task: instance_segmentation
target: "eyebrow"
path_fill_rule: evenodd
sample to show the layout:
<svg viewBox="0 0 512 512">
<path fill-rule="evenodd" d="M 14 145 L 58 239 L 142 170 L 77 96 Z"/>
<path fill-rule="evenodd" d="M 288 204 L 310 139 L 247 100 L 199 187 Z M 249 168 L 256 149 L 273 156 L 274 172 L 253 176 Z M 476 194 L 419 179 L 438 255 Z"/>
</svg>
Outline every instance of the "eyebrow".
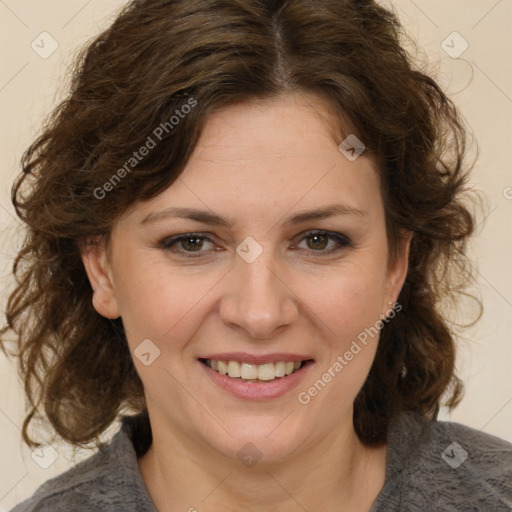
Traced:
<svg viewBox="0 0 512 512">
<path fill-rule="evenodd" d="M 224 226 L 231 229 L 234 223 L 212 212 L 190 208 L 180 207 L 170 207 L 163 210 L 149 213 L 140 223 L 143 224 L 154 223 L 161 220 L 171 218 L 181 218 L 188 219 L 210 225 Z M 337 215 L 349 215 L 363 217 L 368 215 L 366 211 L 342 204 L 334 204 L 318 209 L 298 212 L 289 217 L 283 224 L 286 226 L 298 224 L 313 220 L 319 220 L 331 217 Z"/>
</svg>

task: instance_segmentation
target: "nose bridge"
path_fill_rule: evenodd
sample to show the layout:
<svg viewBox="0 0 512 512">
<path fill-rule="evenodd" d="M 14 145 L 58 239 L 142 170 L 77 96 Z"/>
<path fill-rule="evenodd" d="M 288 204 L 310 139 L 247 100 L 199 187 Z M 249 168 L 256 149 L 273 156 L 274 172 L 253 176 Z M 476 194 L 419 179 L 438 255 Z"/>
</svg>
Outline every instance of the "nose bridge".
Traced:
<svg viewBox="0 0 512 512">
<path fill-rule="evenodd" d="M 237 252 L 242 255 L 236 258 L 229 289 L 221 308 L 221 315 L 224 322 L 241 327 L 253 338 L 270 338 L 277 328 L 293 322 L 297 316 L 297 309 L 291 292 L 284 284 L 279 276 L 279 265 L 270 247 L 263 248 L 260 243 L 259 255 L 254 259 L 244 256 L 255 250 L 254 246 L 240 244 Z M 249 247 L 249 251 L 243 252 L 243 250 Z"/>
</svg>

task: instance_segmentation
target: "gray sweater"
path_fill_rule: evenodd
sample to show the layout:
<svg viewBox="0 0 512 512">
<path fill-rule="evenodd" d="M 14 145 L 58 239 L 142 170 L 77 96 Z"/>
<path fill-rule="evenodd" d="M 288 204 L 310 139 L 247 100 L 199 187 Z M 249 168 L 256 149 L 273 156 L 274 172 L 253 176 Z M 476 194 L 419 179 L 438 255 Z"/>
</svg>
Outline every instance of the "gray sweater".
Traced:
<svg viewBox="0 0 512 512">
<path fill-rule="evenodd" d="M 495 437 L 457 423 L 436 421 L 430 422 L 415 413 L 406 413 L 395 419 L 388 430 L 388 447 L 385 484 L 369 512 L 405 511 L 409 512 L 448 511 L 462 511 L 503 512 L 512 510 L 512 444 Z M 66 472 L 46 482 L 28 499 L 15 507 L 11 512 L 84 512 L 99 511 L 128 512 L 157 512 L 138 469 L 137 458 L 141 446 L 135 420 L 125 418 L 120 431 L 116 433 L 111 442 L 87 459 Z"/>
</svg>

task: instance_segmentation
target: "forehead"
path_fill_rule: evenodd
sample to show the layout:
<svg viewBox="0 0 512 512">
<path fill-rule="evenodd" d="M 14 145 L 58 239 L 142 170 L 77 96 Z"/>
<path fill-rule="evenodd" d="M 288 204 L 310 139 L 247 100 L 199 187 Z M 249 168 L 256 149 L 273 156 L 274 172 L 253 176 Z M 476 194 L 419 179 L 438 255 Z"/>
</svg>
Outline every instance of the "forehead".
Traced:
<svg viewBox="0 0 512 512">
<path fill-rule="evenodd" d="M 339 141 L 335 140 L 334 114 L 327 104 L 316 96 L 292 93 L 268 100 L 257 100 L 230 106 L 216 112 L 209 117 L 193 153 L 179 179 L 160 195 L 138 206 L 138 219 L 157 208 L 172 206 L 208 208 L 213 211 L 233 210 L 234 215 L 241 211 L 256 216 L 278 216 L 281 209 L 290 210 L 296 204 L 299 210 L 340 202 L 355 209 L 378 209 L 380 205 L 380 193 L 378 176 L 372 159 L 363 155 L 352 162 L 338 149 Z"/>
<path fill-rule="evenodd" d="M 336 119 L 340 120 L 343 130 L 350 130 L 348 121 L 339 118 L 329 104 L 316 95 L 304 93 L 291 92 L 267 99 L 255 99 L 226 107 L 212 114 L 206 123 L 201 137 L 195 149 L 195 158 L 214 156 L 227 162 L 238 160 L 242 162 L 257 158 L 270 158 L 278 154 L 290 156 L 303 154 L 308 151 L 318 151 L 321 147 L 336 145 L 335 136 Z"/>
</svg>

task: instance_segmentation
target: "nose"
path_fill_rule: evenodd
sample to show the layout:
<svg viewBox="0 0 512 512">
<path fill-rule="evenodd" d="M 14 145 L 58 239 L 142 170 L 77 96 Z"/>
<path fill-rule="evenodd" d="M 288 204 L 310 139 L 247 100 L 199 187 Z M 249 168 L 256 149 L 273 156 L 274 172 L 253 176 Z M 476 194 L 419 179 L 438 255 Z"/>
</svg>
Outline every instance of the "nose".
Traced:
<svg viewBox="0 0 512 512">
<path fill-rule="evenodd" d="M 241 258 L 237 258 L 233 271 L 229 273 L 229 278 L 226 284 L 227 288 L 220 305 L 220 315 L 223 322 L 230 327 L 245 331 L 246 335 L 254 339 L 271 339 L 288 326 L 294 323 L 298 316 L 298 310 L 296 298 L 289 285 L 284 274 L 275 264 L 270 256 L 266 257 L 266 250 L 254 262 L 248 263 Z"/>
</svg>

